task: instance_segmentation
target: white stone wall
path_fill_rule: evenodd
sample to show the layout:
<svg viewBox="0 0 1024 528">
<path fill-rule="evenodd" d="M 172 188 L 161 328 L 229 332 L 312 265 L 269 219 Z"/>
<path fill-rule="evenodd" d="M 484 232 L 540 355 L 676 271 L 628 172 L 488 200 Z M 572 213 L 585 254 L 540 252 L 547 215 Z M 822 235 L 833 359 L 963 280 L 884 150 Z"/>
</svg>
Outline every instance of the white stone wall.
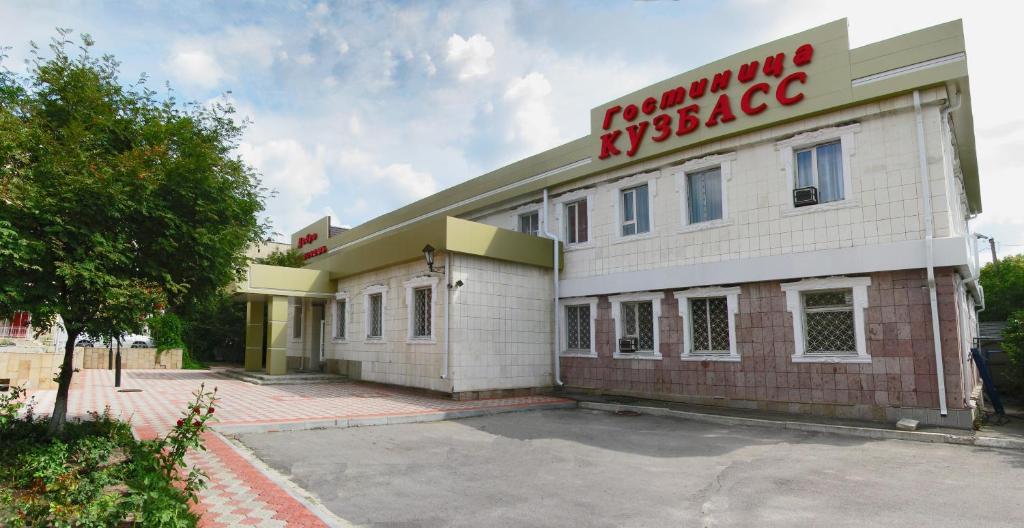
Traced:
<svg viewBox="0 0 1024 528">
<path fill-rule="evenodd" d="M 924 231 L 915 118 L 910 94 L 736 137 L 584 180 L 552 191 L 552 227 L 563 233 L 559 202 L 569 196 L 590 196 L 590 243 L 566 250 L 564 279 L 570 279 L 672 266 L 690 265 L 858 246 L 880 245 L 924 238 Z M 792 209 L 790 180 L 777 144 L 800 133 L 856 123 L 849 160 L 852 190 L 843 203 L 828 207 Z M 730 177 L 724 182 L 727 217 L 714 228 L 684 227 L 681 198 L 672 166 L 711 154 L 728 154 Z M 944 90 L 934 89 L 922 93 L 936 237 L 963 235 L 961 196 L 947 197 L 960 187 L 948 181 L 953 177 L 952 158 L 942 144 L 949 141 L 940 125 L 939 98 L 946 96 Z M 654 217 L 651 234 L 624 238 L 617 236 L 619 227 L 617 206 L 622 179 L 653 182 L 652 207 Z M 500 210 L 481 212 L 468 217 L 486 223 L 515 230 L 517 214 L 540 206 L 535 195 Z"/>
<path fill-rule="evenodd" d="M 451 392 L 450 380 L 442 379 L 444 322 L 443 316 L 444 276 L 440 273 L 433 274 L 438 284 L 433 301 L 434 337 L 428 340 L 409 340 L 408 307 L 405 282 L 418 277 L 430 276 L 423 260 L 411 262 L 340 280 L 337 284 L 337 291 L 348 293 L 350 305 L 346 339 L 334 339 L 335 304 L 331 301 L 327 313 L 328 322 L 326 358 L 362 362 L 361 376 L 363 380 Z M 368 288 L 384 286 L 384 337 L 378 340 L 366 338 L 365 326 L 367 311 L 364 294 Z M 444 265 L 444 255 L 437 255 L 437 265 Z"/>
<path fill-rule="evenodd" d="M 463 281 L 463 285 L 454 291 L 451 308 L 451 327 L 452 373 L 456 392 L 520 388 L 544 387 L 552 385 L 553 360 L 552 355 L 552 288 L 551 271 L 536 267 L 456 254 L 454 258 L 452 282 Z"/>
</svg>

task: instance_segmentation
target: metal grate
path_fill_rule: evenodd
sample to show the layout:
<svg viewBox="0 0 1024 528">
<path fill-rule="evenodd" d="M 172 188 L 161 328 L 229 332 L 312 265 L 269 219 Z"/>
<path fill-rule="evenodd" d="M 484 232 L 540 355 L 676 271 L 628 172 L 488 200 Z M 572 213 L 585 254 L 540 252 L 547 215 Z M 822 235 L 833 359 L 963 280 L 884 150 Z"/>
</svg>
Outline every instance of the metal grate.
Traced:
<svg viewBox="0 0 1024 528">
<path fill-rule="evenodd" d="M 690 299 L 692 326 L 692 347 L 694 353 L 729 353 L 730 347 L 727 300 L 725 297 Z"/>
<path fill-rule="evenodd" d="M 805 323 L 807 347 L 807 353 L 857 353 L 856 344 L 852 295 L 852 290 L 838 290 L 804 294 Z"/>
<path fill-rule="evenodd" d="M 375 338 L 382 337 L 382 293 L 377 293 L 369 295 L 369 314 L 370 322 L 369 326 L 368 337 Z"/>
<path fill-rule="evenodd" d="M 624 337 L 637 339 L 637 349 L 641 351 L 654 352 L 654 344 L 653 305 L 651 301 L 643 302 L 628 302 L 622 304 L 623 330 Z"/>
<path fill-rule="evenodd" d="M 590 332 L 591 321 L 590 306 L 588 305 L 566 306 L 567 336 L 567 348 L 571 350 L 585 350 L 589 351 L 591 347 Z"/>
<path fill-rule="evenodd" d="M 347 306 L 347 300 L 338 300 L 336 303 L 337 323 L 336 336 L 340 339 L 346 338 L 346 326 L 347 322 L 346 318 Z"/>
<path fill-rule="evenodd" d="M 429 287 L 415 289 L 413 293 L 414 310 L 414 337 L 427 337 L 431 336 L 431 327 L 432 289 Z"/>
</svg>

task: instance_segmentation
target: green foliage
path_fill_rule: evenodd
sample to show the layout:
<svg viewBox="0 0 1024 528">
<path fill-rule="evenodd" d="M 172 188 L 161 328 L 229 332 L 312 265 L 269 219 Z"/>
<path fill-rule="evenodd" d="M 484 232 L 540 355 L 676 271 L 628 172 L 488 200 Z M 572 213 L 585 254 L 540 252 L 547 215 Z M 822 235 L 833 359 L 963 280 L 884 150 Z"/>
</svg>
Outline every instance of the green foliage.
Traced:
<svg viewBox="0 0 1024 528">
<path fill-rule="evenodd" d="M 59 30 L 46 56 L 35 46 L 26 73 L 19 74 L 0 67 L 0 267 L 0 315 L 18 310 L 30 311 L 36 328 L 48 328 L 61 316 L 71 347 L 79 335 L 116 335 L 139 332 L 148 317 L 163 310 L 203 303 L 240 278 L 248 261 L 244 250 L 265 238 L 266 227 L 256 217 L 264 208 L 258 177 L 235 153 L 242 130 L 233 119 L 234 108 L 226 105 L 179 104 L 169 92 L 161 97 L 146 86 L 144 76 L 132 84 L 121 83 L 117 61 L 109 55 L 92 56 L 92 40 L 83 34 L 80 45 L 69 40 L 69 30 Z M 53 423 L 55 431 L 62 425 L 71 378 L 70 362 L 62 367 Z"/>
<path fill-rule="evenodd" d="M 185 323 L 184 330 L 184 339 L 193 358 L 206 361 L 211 361 L 219 358 L 230 361 L 240 361 L 244 354 L 245 304 L 231 299 L 230 293 L 225 292 L 220 295 L 210 299 L 203 303 L 190 306 L 187 310 L 181 310 L 181 316 Z"/>
<path fill-rule="evenodd" d="M 1020 398 L 1024 398 L 1024 309 L 1020 309 L 1010 315 L 1003 333 L 1002 347 L 1006 352 L 1010 360 L 1011 366 L 1010 381 L 1016 386 L 1005 389 Z"/>
<path fill-rule="evenodd" d="M 152 338 L 158 351 L 161 351 L 178 348 L 184 348 L 185 346 L 182 336 L 184 331 L 184 326 L 182 320 L 174 313 L 167 312 L 162 314 L 151 317 L 147 322 L 150 332 Z"/>
<path fill-rule="evenodd" d="M 305 261 L 301 253 L 295 249 L 290 249 L 286 251 L 282 251 L 275 249 L 272 253 L 260 259 L 257 259 L 257 263 L 269 265 L 288 267 L 295 268 L 300 268 L 304 266 Z"/>
<path fill-rule="evenodd" d="M 189 451 L 204 449 L 201 439 L 214 415 L 215 392 L 207 392 L 201 387 L 175 427 L 164 438 L 142 441 L 135 440 L 128 424 L 112 418 L 108 409 L 80 422 L 70 422 L 59 437 L 48 437 L 45 424 L 34 420 L 30 411 L 19 420 L 16 413 L 24 407 L 23 391 L 0 396 L 0 525 L 13 527 L 42 526 L 106 527 L 132 521 L 138 526 L 171 527 L 194 527 L 198 519 L 189 508 L 205 485 L 205 477 L 199 469 L 186 465 L 185 456 Z"/>
<path fill-rule="evenodd" d="M 984 321 L 1004 321 L 1015 311 L 1024 309 L 1024 254 L 1004 258 L 997 263 L 990 263 L 984 266 L 980 273 L 980 282 L 985 291 L 985 297 L 986 309 L 979 315 Z"/>
</svg>

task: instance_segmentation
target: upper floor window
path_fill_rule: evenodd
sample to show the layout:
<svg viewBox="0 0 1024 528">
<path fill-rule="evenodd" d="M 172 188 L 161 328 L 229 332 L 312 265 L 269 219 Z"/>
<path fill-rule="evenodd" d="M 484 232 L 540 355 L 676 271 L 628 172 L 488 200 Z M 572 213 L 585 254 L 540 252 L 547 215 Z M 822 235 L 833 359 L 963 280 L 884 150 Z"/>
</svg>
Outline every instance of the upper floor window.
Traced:
<svg viewBox="0 0 1024 528">
<path fill-rule="evenodd" d="M 690 224 L 694 224 L 723 219 L 722 176 L 721 166 L 686 174 L 688 220 Z"/>
<path fill-rule="evenodd" d="M 580 244 L 588 241 L 588 212 L 587 201 L 585 198 L 565 204 L 566 230 L 566 243 L 571 244 Z"/>
<path fill-rule="evenodd" d="M 648 185 L 644 184 L 639 186 L 628 188 L 621 191 L 621 235 L 626 236 L 650 232 L 650 211 Z"/>
<path fill-rule="evenodd" d="M 539 212 L 536 211 L 531 212 L 519 215 L 518 220 L 518 228 L 519 232 L 535 236 L 539 235 Z"/>
<path fill-rule="evenodd" d="M 842 146 L 838 140 L 795 151 L 796 187 L 816 187 L 818 191 L 818 203 L 827 203 L 845 199 L 844 184 Z"/>
</svg>

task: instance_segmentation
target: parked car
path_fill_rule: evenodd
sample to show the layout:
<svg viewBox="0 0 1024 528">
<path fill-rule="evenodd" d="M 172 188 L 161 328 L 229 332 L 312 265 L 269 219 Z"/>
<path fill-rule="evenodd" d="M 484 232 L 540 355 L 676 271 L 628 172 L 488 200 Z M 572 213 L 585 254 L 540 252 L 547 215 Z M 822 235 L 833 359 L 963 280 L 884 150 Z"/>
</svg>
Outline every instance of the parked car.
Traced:
<svg viewBox="0 0 1024 528">
<path fill-rule="evenodd" d="M 105 342 L 99 338 L 95 338 L 84 334 L 79 336 L 75 344 L 75 347 L 90 347 L 101 348 L 106 346 Z"/>
</svg>

